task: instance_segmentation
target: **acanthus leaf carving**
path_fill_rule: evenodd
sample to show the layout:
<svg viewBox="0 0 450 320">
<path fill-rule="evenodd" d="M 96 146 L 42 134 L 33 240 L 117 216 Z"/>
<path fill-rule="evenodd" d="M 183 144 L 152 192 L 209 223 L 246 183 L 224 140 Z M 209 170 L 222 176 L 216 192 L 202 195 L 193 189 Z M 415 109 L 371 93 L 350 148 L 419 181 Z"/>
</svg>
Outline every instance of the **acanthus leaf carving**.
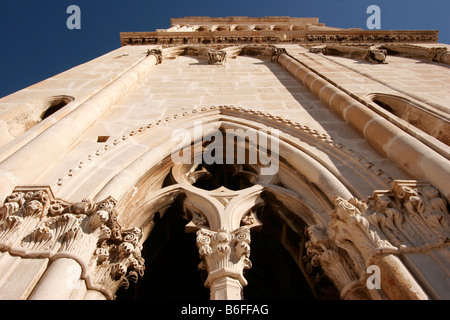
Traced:
<svg viewBox="0 0 450 320">
<path fill-rule="evenodd" d="M 130 280 L 136 282 L 138 278 L 143 276 L 145 268 L 145 262 L 141 255 L 142 246 L 140 242 L 143 236 L 142 231 L 138 228 L 134 228 L 126 231 L 120 231 L 120 238 L 116 232 L 116 237 L 105 238 L 101 239 L 89 266 L 91 277 L 91 281 L 103 289 L 101 290 L 112 299 L 114 294 L 119 287 L 128 287 Z"/>
<path fill-rule="evenodd" d="M 375 263 L 386 255 L 395 255 L 429 251 L 446 246 L 450 243 L 449 238 L 449 218 L 446 201 L 435 188 L 424 182 L 396 180 L 390 190 L 377 190 L 367 200 L 361 201 L 357 199 L 345 200 L 339 197 L 334 199 L 335 208 L 331 214 L 332 219 L 325 229 L 320 229 L 316 226 L 312 226 L 307 229 L 311 240 L 306 244 L 307 251 L 315 264 L 320 264 L 328 276 L 341 291 L 341 298 L 343 293 L 348 297 L 352 297 L 351 291 L 358 287 L 363 287 L 363 283 L 367 277 L 365 268 Z M 373 296 L 377 292 L 369 290 L 365 293 Z"/>
<path fill-rule="evenodd" d="M 199 256 L 203 259 L 198 268 L 208 272 L 208 276 L 205 285 L 209 287 L 214 281 L 225 276 L 234 278 L 240 281 L 242 285 L 246 285 L 247 283 L 243 275 L 243 271 L 251 268 L 250 253 L 250 229 L 244 226 L 237 229 L 230 233 L 226 229 L 222 229 L 217 232 L 201 229 L 197 231 L 197 246 L 199 250 Z"/>
<path fill-rule="evenodd" d="M 427 246 L 431 244 L 444 244 L 448 242 L 450 238 L 450 218 L 448 213 L 446 200 L 439 194 L 438 190 L 426 183 L 414 181 L 395 181 L 391 190 L 383 190 L 375 191 L 369 199 L 366 214 L 373 227 L 377 228 L 386 235 L 389 240 L 398 247 L 411 247 L 415 248 Z"/>
<path fill-rule="evenodd" d="M 143 275 L 144 267 L 144 260 L 141 256 L 141 245 L 142 231 L 137 228 L 123 232 L 118 222 L 115 210 L 116 201 L 112 197 L 97 203 L 85 200 L 77 203 L 70 203 L 54 198 L 49 187 L 18 187 L 11 195 L 6 198 L 5 202 L 0 208 L 0 250 L 27 258 L 43 257 L 53 259 L 63 257 L 75 259 L 86 270 L 83 274 L 89 287 L 94 287 L 111 298 L 119 286 L 128 284 L 128 279 L 134 280 Z"/>
</svg>

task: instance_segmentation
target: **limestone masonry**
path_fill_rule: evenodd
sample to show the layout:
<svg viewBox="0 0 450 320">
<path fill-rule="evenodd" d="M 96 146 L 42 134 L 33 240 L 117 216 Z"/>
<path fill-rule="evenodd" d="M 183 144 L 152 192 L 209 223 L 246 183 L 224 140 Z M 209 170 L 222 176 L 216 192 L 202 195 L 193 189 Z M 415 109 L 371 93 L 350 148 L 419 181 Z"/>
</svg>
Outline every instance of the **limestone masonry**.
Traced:
<svg viewBox="0 0 450 320">
<path fill-rule="evenodd" d="M 147 32 L 121 32 L 121 47 L 93 60 L 0 99 L 0 299 L 211 299 L 216 300 L 269 299 L 450 299 L 450 210 L 450 45 L 438 43 L 438 30 L 398 31 L 330 28 L 316 18 L 269 17 L 188 17 L 171 19 L 171 28 Z"/>
</svg>

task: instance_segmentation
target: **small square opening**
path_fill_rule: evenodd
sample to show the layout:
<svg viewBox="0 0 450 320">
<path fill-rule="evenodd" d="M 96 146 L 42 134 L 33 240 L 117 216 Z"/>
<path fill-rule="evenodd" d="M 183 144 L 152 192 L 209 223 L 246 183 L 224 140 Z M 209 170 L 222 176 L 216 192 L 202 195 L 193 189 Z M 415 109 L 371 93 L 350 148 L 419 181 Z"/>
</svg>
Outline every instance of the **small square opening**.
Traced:
<svg viewBox="0 0 450 320">
<path fill-rule="evenodd" d="M 99 143 L 104 143 L 111 137 L 109 136 L 98 136 L 97 141 Z"/>
</svg>

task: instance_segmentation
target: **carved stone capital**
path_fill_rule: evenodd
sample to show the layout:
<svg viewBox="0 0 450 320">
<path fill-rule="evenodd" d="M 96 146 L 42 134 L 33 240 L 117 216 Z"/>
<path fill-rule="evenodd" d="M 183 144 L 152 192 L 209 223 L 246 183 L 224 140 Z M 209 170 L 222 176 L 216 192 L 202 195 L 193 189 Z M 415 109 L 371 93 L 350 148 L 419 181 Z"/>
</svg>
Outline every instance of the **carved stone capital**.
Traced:
<svg viewBox="0 0 450 320">
<path fill-rule="evenodd" d="M 274 47 L 272 50 L 272 54 L 271 58 L 272 62 L 278 62 L 278 58 L 283 54 L 287 54 L 287 52 L 285 48 L 280 48 Z"/>
<path fill-rule="evenodd" d="M 140 229 L 135 229 L 123 231 L 118 223 L 115 209 L 116 201 L 110 197 L 98 203 L 87 201 L 75 203 L 69 203 L 54 197 L 49 187 L 18 187 L 11 195 L 6 198 L 5 202 L 0 208 L 0 250 L 26 258 L 37 258 L 42 257 L 52 259 L 62 257 L 74 259 L 83 267 L 83 275 L 89 288 L 93 287 L 112 298 L 118 287 L 123 284 L 127 285 L 130 278 L 134 280 L 143 275 L 144 261 L 140 254 L 142 233 Z"/>
<path fill-rule="evenodd" d="M 435 247 L 439 244 L 444 245 L 449 243 L 450 235 L 450 218 L 447 206 L 447 202 L 445 198 L 441 196 L 438 190 L 427 183 L 415 181 L 404 181 L 395 181 L 391 190 L 379 190 L 374 192 L 367 202 L 366 215 L 372 226 L 384 233 L 391 243 L 398 247 L 418 248 Z"/>
<path fill-rule="evenodd" d="M 204 286 L 210 287 L 214 281 L 220 278 L 227 277 L 238 279 L 242 286 L 248 285 L 243 275 L 243 271 L 251 268 L 251 263 L 249 258 L 250 254 L 250 229 L 244 226 L 230 232 L 224 229 L 217 232 L 210 231 L 205 229 L 201 229 L 197 231 L 197 239 L 196 241 L 200 256 L 203 260 L 199 266 L 200 269 L 206 270 L 208 277 Z"/>
<path fill-rule="evenodd" d="M 450 237 L 449 218 L 447 202 L 440 194 L 438 190 L 424 182 L 405 180 L 394 181 L 391 190 L 377 190 L 368 199 L 363 201 L 355 199 L 345 200 L 339 197 L 334 198 L 335 208 L 332 212 L 330 222 L 324 230 L 314 226 L 308 228 L 310 240 L 306 245 L 308 255 L 312 257 L 312 263 L 319 264 L 341 292 L 341 298 L 352 298 L 354 290 L 359 287 L 359 298 L 363 294 L 378 298 L 375 291 L 371 290 L 361 291 L 365 286 L 364 282 L 367 277 L 366 268 L 370 265 L 375 264 L 380 267 L 382 275 L 381 288 L 387 296 L 396 299 L 403 297 L 409 299 L 418 299 L 427 298 L 425 294 L 398 258 L 393 256 L 408 253 L 428 252 L 448 245 Z M 392 277 L 396 277 L 397 285 L 393 286 L 389 282 Z"/>
<path fill-rule="evenodd" d="M 162 49 L 158 48 L 154 48 L 156 49 L 148 49 L 147 54 L 147 56 L 151 55 L 155 56 L 156 60 L 157 60 L 157 64 L 161 64 L 163 59 L 162 54 Z"/>
<path fill-rule="evenodd" d="M 128 288 L 130 280 L 136 282 L 138 278 L 143 276 L 145 268 L 145 262 L 141 255 L 142 246 L 140 243 L 143 235 L 141 229 L 135 228 L 127 231 L 121 231 L 113 236 L 102 239 L 100 239 L 99 244 L 91 260 L 89 268 L 90 281 L 100 288 L 102 292 L 112 299 L 115 293 L 119 287 L 123 287 Z"/>
</svg>

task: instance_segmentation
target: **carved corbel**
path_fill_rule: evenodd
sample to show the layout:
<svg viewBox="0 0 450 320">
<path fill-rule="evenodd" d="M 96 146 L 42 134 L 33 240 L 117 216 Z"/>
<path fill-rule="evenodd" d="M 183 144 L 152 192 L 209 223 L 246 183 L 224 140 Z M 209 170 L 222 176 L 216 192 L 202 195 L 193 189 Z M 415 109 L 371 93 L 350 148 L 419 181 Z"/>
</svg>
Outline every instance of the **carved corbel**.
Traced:
<svg viewBox="0 0 450 320">
<path fill-rule="evenodd" d="M 424 59 L 430 61 L 445 63 L 449 64 L 450 62 L 448 49 L 445 47 L 425 47 L 420 45 L 400 44 L 385 44 L 381 47 L 387 50 L 391 54 L 397 54 L 404 57 L 413 58 Z"/>
<path fill-rule="evenodd" d="M 208 49 L 207 54 L 208 59 L 208 63 L 214 65 L 224 65 L 226 61 L 226 57 L 227 55 L 226 51 L 222 50 L 220 50 Z"/>
<path fill-rule="evenodd" d="M 277 64 L 279 57 L 283 54 L 287 54 L 287 52 L 285 48 L 281 48 L 275 47 L 272 49 L 272 53 L 271 60 L 272 62 L 276 62 Z"/>
<path fill-rule="evenodd" d="M 310 52 L 319 54 L 339 56 L 358 59 L 367 61 L 373 63 L 386 63 L 387 50 L 372 46 L 368 48 L 362 47 L 329 44 L 331 45 L 327 45 L 317 46 L 310 48 Z"/>
<path fill-rule="evenodd" d="M 375 47 L 370 47 L 365 58 L 365 60 L 369 62 L 383 64 L 387 64 L 386 60 L 387 54 L 387 50 L 382 49 Z"/>
</svg>

